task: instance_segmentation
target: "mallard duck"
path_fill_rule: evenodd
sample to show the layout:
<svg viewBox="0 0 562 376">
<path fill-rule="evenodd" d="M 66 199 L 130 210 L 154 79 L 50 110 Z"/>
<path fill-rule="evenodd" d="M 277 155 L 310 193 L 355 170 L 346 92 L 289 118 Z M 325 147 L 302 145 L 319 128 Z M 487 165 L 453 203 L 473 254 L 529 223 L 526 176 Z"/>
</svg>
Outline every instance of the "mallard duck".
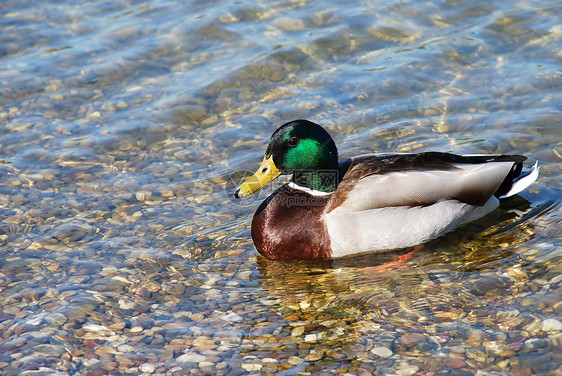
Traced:
<svg viewBox="0 0 562 376">
<path fill-rule="evenodd" d="M 251 233 L 256 248 L 265 257 L 273 260 L 337 258 L 369 252 L 384 252 L 421 244 L 444 234 L 463 224 L 484 216 L 499 207 L 499 200 L 514 195 L 529 186 L 538 176 L 538 162 L 529 170 L 522 170 L 522 163 L 528 158 L 518 155 L 460 155 L 438 152 L 369 154 L 338 161 L 338 152 L 334 141 L 328 132 L 319 125 L 307 120 L 295 120 L 282 125 L 272 135 L 261 164 L 256 173 L 238 187 L 234 194 L 237 199 L 254 193 L 282 174 L 292 174 L 291 180 L 273 193 L 259 206 L 252 220 Z"/>
</svg>

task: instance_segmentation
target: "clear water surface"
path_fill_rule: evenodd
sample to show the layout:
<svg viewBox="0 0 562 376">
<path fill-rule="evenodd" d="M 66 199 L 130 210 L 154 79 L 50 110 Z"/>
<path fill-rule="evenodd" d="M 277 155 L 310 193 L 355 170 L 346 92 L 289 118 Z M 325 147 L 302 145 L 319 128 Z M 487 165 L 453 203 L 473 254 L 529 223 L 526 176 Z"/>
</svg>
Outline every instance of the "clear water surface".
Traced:
<svg viewBox="0 0 562 376">
<path fill-rule="evenodd" d="M 142 1 L 38 2 L 6 0 L 0 6 L 0 372 L 5 375 L 200 374 L 298 374 L 419 375 L 562 374 L 561 174 L 562 9 L 556 1 L 329 1 Z M 234 186 L 260 163 L 268 138 L 278 125 L 296 118 L 306 118 L 324 125 L 334 136 L 343 157 L 374 151 L 412 151 L 435 150 L 463 153 L 515 153 L 541 162 L 540 180 L 519 196 L 506 200 L 496 212 L 432 242 L 400 265 L 370 256 L 330 263 L 272 262 L 257 255 L 248 232 L 252 214 L 271 189 L 242 202 L 231 199 Z"/>
</svg>

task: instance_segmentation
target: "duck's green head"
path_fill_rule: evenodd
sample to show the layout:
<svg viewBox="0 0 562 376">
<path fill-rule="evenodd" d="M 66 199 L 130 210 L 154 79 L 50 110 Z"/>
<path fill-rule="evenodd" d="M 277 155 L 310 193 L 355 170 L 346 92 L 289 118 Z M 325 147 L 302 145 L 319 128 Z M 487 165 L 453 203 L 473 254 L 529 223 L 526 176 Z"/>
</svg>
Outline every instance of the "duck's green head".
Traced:
<svg viewBox="0 0 562 376">
<path fill-rule="evenodd" d="M 237 198 L 247 196 L 257 191 L 282 174 L 293 174 L 293 181 L 300 186 L 307 188 L 324 192 L 332 192 L 337 186 L 337 178 L 338 156 L 336 146 L 332 138 L 324 128 L 307 120 L 296 120 L 287 123 L 278 128 L 271 137 L 263 160 L 261 165 L 254 175 L 244 182 L 234 193 Z"/>
</svg>

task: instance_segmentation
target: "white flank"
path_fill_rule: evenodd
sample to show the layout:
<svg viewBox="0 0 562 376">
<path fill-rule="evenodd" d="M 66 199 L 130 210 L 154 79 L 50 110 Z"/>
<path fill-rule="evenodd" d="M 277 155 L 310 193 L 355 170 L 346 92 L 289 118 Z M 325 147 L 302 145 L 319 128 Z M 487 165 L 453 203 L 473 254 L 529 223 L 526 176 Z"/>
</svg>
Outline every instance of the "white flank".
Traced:
<svg viewBox="0 0 562 376">
<path fill-rule="evenodd" d="M 537 179 L 539 175 L 539 171 L 540 167 L 538 165 L 538 161 L 536 161 L 535 165 L 529 170 L 521 172 L 523 176 L 515 180 L 513 185 L 510 190 L 510 191 L 500 197 L 501 199 L 509 197 L 514 195 L 522 191 L 532 184 Z"/>
<path fill-rule="evenodd" d="M 305 187 L 300 186 L 293 182 L 289 182 L 288 185 L 291 188 L 302 191 L 314 196 L 325 196 L 330 194 L 333 192 L 324 192 L 316 190 L 315 190 Z"/>
<path fill-rule="evenodd" d="M 477 219 L 489 213 L 499 206 L 499 200 L 492 196 L 484 206 L 474 206 L 454 200 L 444 200 L 428 206 L 406 207 L 390 207 L 353 212 L 340 207 L 332 211 L 326 215 L 326 225 L 331 239 L 334 258 L 362 252 L 372 252 L 402 248 L 423 243 L 452 230 L 461 224 Z"/>
</svg>

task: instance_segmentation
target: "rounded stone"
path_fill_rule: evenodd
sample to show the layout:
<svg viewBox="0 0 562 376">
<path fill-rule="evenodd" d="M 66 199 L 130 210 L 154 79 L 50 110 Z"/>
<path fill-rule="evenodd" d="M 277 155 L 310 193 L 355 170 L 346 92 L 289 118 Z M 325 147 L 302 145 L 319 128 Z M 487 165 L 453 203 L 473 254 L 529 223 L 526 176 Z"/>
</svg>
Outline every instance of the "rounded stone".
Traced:
<svg viewBox="0 0 562 376">
<path fill-rule="evenodd" d="M 156 365 L 151 363 L 144 363 L 139 366 L 139 370 L 142 372 L 147 373 L 152 373 L 155 371 L 156 367 Z"/>
<path fill-rule="evenodd" d="M 188 362 L 198 363 L 202 362 L 206 360 L 206 356 L 194 353 L 187 353 L 180 356 L 176 359 L 179 363 L 183 363 Z"/>
<path fill-rule="evenodd" d="M 443 364 L 449 367 L 458 368 L 462 368 L 467 366 L 467 364 L 464 360 L 456 358 L 455 358 L 448 357 L 443 359 Z"/>
<path fill-rule="evenodd" d="M 382 358 L 387 358 L 393 355 L 393 353 L 389 348 L 382 346 L 384 347 L 376 347 L 371 350 L 372 353 Z"/>
<path fill-rule="evenodd" d="M 550 318 L 542 321 L 542 326 L 541 324 L 542 331 L 548 332 L 551 331 L 557 331 L 562 330 L 562 322 L 556 319 Z"/>
</svg>

